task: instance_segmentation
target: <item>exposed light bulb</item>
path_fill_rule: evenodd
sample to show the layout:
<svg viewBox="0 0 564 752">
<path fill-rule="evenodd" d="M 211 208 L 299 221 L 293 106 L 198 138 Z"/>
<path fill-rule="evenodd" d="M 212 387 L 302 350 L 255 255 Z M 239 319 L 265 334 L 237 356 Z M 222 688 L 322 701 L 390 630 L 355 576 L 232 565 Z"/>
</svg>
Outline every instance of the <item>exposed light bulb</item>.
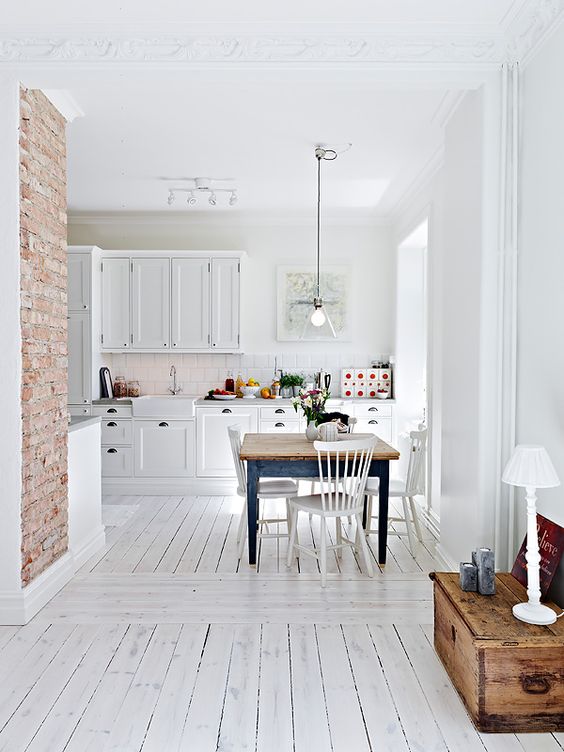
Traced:
<svg viewBox="0 0 564 752">
<path fill-rule="evenodd" d="M 212 192 L 208 200 L 210 205 L 215 206 L 217 202 L 216 200 L 216 196 L 214 192 Z"/>
<path fill-rule="evenodd" d="M 173 191 L 171 189 L 169 192 L 169 195 L 167 199 L 167 202 L 169 206 L 172 205 L 175 199 L 175 195 Z"/>
<path fill-rule="evenodd" d="M 326 321 L 326 317 L 324 312 L 321 307 L 316 307 L 311 316 L 310 320 L 312 325 L 316 327 L 322 326 Z"/>
</svg>

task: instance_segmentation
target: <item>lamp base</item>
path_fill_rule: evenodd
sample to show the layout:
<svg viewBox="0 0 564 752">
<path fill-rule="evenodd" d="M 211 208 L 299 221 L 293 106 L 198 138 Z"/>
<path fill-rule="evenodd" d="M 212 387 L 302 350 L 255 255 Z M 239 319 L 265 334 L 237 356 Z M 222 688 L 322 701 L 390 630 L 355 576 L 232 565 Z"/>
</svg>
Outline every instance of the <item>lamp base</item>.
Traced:
<svg viewBox="0 0 564 752">
<path fill-rule="evenodd" d="M 533 604 L 526 602 L 514 605 L 512 610 L 515 617 L 524 622 L 537 625 L 548 625 L 556 622 L 556 613 L 550 608 L 541 604 Z"/>
</svg>

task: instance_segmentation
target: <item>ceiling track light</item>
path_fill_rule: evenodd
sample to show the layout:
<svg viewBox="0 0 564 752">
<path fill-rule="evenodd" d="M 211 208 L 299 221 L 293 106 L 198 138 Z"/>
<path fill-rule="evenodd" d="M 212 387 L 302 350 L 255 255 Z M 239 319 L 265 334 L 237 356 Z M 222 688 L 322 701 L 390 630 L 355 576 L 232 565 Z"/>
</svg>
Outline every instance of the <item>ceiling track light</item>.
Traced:
<svg viewBox="0 0 564 752">
<path fill-rule="evenodd" d="M 231 182 L 233 179 L 219 179 L 198 177 L 182 179 L 189 181 L 189 185 L 185 186 L 172 187 L 168 189 L 169 192 L 167 202 L 169 206 L 173 204 L 176 198 L 176 193 L 188 193 L 186 201 L 187 205 L 191 207 L 199 203 L 199 196 L 207 197 L 207 202 L 210 206 L 214 206 L 218 205 L 218 194 L 225 193 L 229 195 L 227 203 L 230 207 L 236 206 L 238 200 L 237 189 L 232 187 L 218 187 L 214 184 L 224 182 Z"/>
</svg>

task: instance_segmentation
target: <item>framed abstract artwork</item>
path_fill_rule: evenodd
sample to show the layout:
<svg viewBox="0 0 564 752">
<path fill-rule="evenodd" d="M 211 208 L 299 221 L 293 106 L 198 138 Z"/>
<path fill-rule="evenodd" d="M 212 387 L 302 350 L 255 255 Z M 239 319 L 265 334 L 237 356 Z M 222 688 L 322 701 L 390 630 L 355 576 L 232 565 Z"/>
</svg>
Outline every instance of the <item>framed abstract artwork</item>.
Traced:
<svg viewBox="0 0 564 752">
<path fill-rule="evenodd" d="M 316 266 L 277 266 L 277 341 L 336 341 L 325 329 L 318 333 L 305 325 L 308 312 L 313 311 L 313 299 L 315 292 Z M 351 339 L 351 280 L 350 267 L 343 265 L 323 265 L 320 276 L 321 297 L 334 327 L 338 341 L 347 341 Z"/>
</svg>

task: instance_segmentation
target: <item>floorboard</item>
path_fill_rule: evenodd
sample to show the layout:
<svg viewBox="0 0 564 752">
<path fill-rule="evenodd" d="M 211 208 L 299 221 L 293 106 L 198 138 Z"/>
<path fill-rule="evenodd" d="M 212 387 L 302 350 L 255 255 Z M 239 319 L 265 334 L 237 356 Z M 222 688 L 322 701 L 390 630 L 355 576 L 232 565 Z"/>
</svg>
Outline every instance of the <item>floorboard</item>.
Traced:
<svg viewBox="0 0 564 752">
<path fill-rule="evenodd" d="M 434 542 L 427 532 L 412 556 L 404 537 L 390 538 L 387 564 L 370 579 L 361 572 L 357 556 L 350 550 L 330 558 L 327 588 L 321 588 L 317 561 L 303 555 L 286 568 L 286 538 L 261 540 L 256 569 L 237 557 L 236 534 L 242 503 L 238 497 L 111 496 L 103 513 L 107 526 L 107 546 L 87 562 L 68 585 L 24 628 L 0 627 L 0 752 L 217 752 L 475 752 L 562 752 L 564 734 L 482 734 L 476 731 L 434 651 L 431 569 L 435 569 Z M 300 543 L 319 546 L 319 522 L 303 514 L 299 521 Z M 266 503 L 266 514 L 282 518 L 286 510 L 282 499 Z M 376 564 L 376 537 L 371 535 L 369 545 Z M 285 523 L 275 522 L 271 529 L 285 531 Z M 345 522 L 346 533 L 354 535 L 354 527 Z"/>
</svg>

